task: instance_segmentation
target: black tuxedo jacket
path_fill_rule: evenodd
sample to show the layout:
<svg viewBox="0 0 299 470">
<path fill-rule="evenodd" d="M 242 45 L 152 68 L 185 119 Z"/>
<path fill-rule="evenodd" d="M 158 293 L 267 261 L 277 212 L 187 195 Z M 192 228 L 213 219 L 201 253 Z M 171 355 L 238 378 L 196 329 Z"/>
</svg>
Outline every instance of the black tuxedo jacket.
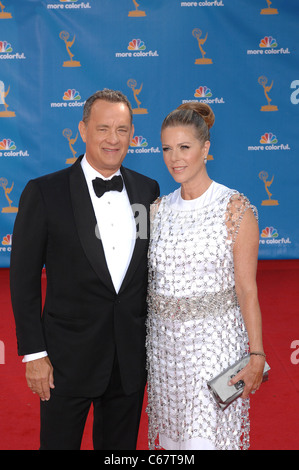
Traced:
<svg viewBox="0 0 299 470">
<path fill-rule="evenodd" d="M 14 228 L 10 270 L 12 303 L 15 319 L 19 354 L 23 355 L 46 350 L 54 368 L 55 392 L 71 396 L 99 396 L 105 389 L 110 377 L 115 352 L 117 354 L 123 387 L 127 394 L 137 391 L 145 378 L 145 331 L 147 276 L 147 255 L 149 232 L 149 219 L 147 239 L 137 238 L 131 261 L 119 293 L 115 291 L 107 266 L 101 240 L 95 235 L 96 221 L 80 159 L 71 167 L 30 181 L 22 193 Z M 149 206 L 159 195 L 159 187 L 156 181 L 121 166 L 121 171 L 131 204 L 144 204 L 149 217 Z M 46 298 L 42 314 L 41 274 L 44 264 L 46 268 L 47 282 Z"/>
</svg>

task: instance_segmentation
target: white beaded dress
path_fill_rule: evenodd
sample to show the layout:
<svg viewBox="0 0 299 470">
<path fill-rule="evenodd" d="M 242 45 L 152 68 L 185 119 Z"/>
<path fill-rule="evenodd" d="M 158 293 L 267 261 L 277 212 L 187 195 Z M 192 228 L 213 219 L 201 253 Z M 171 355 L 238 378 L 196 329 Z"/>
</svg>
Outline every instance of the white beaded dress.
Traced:
<svg viewBox="0 0 299 470">
<path fill-rule="evenodd" d="M 206 385 L 208 381 L 248 352 L 248 338 L 235 291 L 233 255 L 233 247 L 243 215 L 250 208 L 256 211 L 245 196 L 213 181 L 207 191 L 195 200 L 182 200 L 180 188 L 151 205 L 151 236 L 148 259 L 149 269 L 147 336 L 148 400 L 147 410 L 149 421 L 149 449 L 184 450 L 202 449 L 228 450 L 247 449 L 249 445 L 249 399 L 244 400 L 240 398 L 223 411 L 218 408 Z"/>
</svg>

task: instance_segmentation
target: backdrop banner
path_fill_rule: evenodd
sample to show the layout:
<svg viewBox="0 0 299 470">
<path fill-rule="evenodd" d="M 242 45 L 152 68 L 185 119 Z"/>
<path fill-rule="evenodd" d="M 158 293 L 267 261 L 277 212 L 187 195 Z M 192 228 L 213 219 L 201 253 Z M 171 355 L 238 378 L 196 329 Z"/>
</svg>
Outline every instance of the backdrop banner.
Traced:
<svg viewBox="0 0 299 470">
<path fill-rule="evenodd" d="M 211 147 L 207 165 L 211 178 L 246 195 L 258 209 L 260 232 L 260 259 L 284 259 L 299 258 L 299 224 L 298 215 L 299 167 L 298 163 L 299 61 L 299 15 L 298 0 L 207 0 L 201 1 L 151 0 L 1 0 L 0 5 L 0 267 L 9 267 L 13 227 L 21 194 L 28 180 L 70 166 L 85 149 L 78 131 L 78 123 L 81 119 L 85 100 L 98 89 L 106 88 L 118 89 L 127 95 L 133 107 L 135 131 L 124 165 L 158 180 L 163 195 L 177 189 L 164 164 L 160 140 L 161 122 L 168 113 L 182 103 L 196 100 L 210 104 L 216 116 L 215 124 L 211 131 Z"/>
</svg>

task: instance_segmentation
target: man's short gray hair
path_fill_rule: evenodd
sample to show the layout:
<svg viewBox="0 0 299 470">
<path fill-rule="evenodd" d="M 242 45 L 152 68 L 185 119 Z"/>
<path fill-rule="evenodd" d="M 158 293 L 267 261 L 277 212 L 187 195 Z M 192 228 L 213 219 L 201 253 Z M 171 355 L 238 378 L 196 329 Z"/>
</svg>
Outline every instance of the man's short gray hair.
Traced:
<svg viewBox="0 0 299 470">
<path fill-rule="evenodd" d="M 99 100 L 103 100 L 108 102 L 117 103 L 124 103 L 128 108 L 130 113 L 131 125 L 133 121 L 133 113 L 131 105 L 127 97 L 120 91 L 113 90 L 105 88 L 105 89 L 96 92 L 87 99 L 84 105 L 83 114 L 83 121 L 86 125 L 90 117 L 91 109 L 95 101 Z"/>
</svg>

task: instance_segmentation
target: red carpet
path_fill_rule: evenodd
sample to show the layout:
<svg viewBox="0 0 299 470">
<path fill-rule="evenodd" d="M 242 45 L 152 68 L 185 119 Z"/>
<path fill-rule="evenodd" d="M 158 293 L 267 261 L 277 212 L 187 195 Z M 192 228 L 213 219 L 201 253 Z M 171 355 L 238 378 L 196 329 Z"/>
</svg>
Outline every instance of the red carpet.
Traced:
<svg viewBox="0 0 299 470">
<path fill-rule="evenodd" d="M 298 294 L 299 260 L 288 260 L 286 261 L 264 261 L 259 263 L 258 276 L 259 297 L 263 315 L 264 343 L 267 359 L 271 367 L 269 382 L 265 383 L 251 401 L 251 450 L 299 450 L 299 305 Z M 9 294 L 8 269 L 0 269 L 0 310 L 1 314 L 0 327 L 0 450 L 34 450 L 39 448 L 39 400 L 27 388 L 24 375 L 24 366 L 17 355 L 15 333 Z M 138 442 L 138 450 L 147 449 L 147 415 L 143 411 Z M 81 449 L 91 449 L 91 416 L 87 424 Z M 297 340 L 296 349 L 291 349 L 291 344 Z M 5 355 L 3 358 L 3 343 Z"/>
</svg>

